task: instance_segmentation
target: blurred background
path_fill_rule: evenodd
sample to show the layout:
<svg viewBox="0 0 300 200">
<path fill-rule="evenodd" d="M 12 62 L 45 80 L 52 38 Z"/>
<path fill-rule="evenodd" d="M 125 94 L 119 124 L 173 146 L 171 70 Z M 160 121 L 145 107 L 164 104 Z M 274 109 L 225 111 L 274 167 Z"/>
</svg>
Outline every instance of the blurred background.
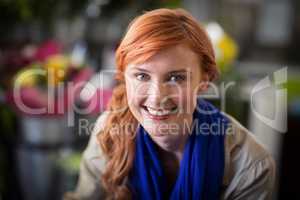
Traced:
<svg viewBox="0 0 300 200">
<path fill-rule="evenodd" d="M 145 11 L 161 7 L 174 8 L 180 7 L 190 11 L 195 18 L 204 24 L 214 44 L 218 64 L 222 73 L 217 85 L 223 95 L 219 96 L 206 94 L 207 98 L 224 111 L 232 115 L 255 134 L 261 143 L 272 153 L 277 165 L 276 189 L 272 199 L 300 199 L 298 186 L 299 174 L 298 149 L 300 137 L 297 133 L 300 128 L 300 1 L 296 0 L 123 0 L 1 0 L 0 7 L 0 200 L 34 200 L 61 199 L 64 192 L 75 189 L 82 152 L 87 144 L 92 127 L 97 117 L 104 111 L 113 86 L 114 52 L 129 22 L 136 16 L 141 14 Z"/>
</svg>

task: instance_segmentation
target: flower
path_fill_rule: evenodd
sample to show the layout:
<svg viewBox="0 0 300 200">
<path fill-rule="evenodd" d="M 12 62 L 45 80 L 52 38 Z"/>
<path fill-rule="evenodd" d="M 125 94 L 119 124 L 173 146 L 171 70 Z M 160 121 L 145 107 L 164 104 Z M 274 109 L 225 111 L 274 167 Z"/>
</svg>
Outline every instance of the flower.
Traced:
<svg viewBox="0 0 300 200">
<path fill-rule="evenodd" d="M 215 51 L 217 64 L 220 68 L 222 72 L 228 72 L 231 68 L 233 63 L 237 57 L 238 55 L 238 46 L 236 42 L 227 34 L 225 32 L 219 24 L 215 23 L 208 23 L 206 27 L 207 32 L 210 37 Z"/>
</svg>

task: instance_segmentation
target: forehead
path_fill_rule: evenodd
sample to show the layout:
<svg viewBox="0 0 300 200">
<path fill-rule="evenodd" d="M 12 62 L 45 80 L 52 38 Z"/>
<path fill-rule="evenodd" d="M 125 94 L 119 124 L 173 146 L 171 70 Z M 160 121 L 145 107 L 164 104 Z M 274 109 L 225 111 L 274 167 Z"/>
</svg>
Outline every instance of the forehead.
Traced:
<svg viewBox="0 0 300 200">
<path fill-rule="evenodd" d="M 185 69 L 187 71 L 195 71 L 200 70 L 200 59 L 198 55 L 189 48 L 183 45 L 178 45 L 165 49 L 161 50 L 145 62 L 144 63 L 136 64 L 133 63 L 129 64 L 126 70 L 133 70 L 142 69 L 155 73 L 166 73 L 170 71 L 173 71 Z"/>
</svg>

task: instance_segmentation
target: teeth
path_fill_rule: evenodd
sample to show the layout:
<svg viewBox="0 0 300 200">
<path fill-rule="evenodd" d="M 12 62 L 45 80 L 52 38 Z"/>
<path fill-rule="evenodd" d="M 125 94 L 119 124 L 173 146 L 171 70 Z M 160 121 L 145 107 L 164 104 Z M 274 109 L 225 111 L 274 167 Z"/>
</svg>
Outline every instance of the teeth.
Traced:
<svg viewBox="0 0 300 200">
<path fill-rule="evenodd" d="M 155 110 L 148 107 L 147 108 L 148 112 L 152 115 L 161 116 L 170 114 L 174 112 L 174 110 Z"/>
</svg>

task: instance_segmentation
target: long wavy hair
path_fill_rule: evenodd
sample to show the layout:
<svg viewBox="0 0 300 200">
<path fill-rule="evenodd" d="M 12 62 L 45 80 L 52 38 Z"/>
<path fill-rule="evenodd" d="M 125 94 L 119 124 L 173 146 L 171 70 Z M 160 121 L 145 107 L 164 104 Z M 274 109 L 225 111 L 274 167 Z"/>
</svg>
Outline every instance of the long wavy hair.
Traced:
<svg viewBox="0 0 300 200">
<path fill-rule="evenodd" d="M 208 75 L 210 81 L 214 80 L 218 75 L 213 48 L 210 40 L 204 28 L 186 11 L 182 9 L 157 9 L 145 13 L 132 21 L 129 26 L 116 52 L 116 62 L 117 70 L 116 77 L 117 84 L 113 90 L 113 94 L 108 106 L 108 115 L 103 129 L 98 135 L 98 140 L 102 151 L 107 161 L 106 168 L 101 177 L 102 184 L 106 192 L 107 199 L 131 199 L 131 192 L 127 182 L 127 178 L 132 166 L 135 154 L 135 131 L 138 123 L 128 106 L 124 76 L 124 71 L 128 64 L 132 64 L 143 63 L 163 49 L 182 44 L 186 45 L 199 56 L 201 70 Z"/>
</svg>

